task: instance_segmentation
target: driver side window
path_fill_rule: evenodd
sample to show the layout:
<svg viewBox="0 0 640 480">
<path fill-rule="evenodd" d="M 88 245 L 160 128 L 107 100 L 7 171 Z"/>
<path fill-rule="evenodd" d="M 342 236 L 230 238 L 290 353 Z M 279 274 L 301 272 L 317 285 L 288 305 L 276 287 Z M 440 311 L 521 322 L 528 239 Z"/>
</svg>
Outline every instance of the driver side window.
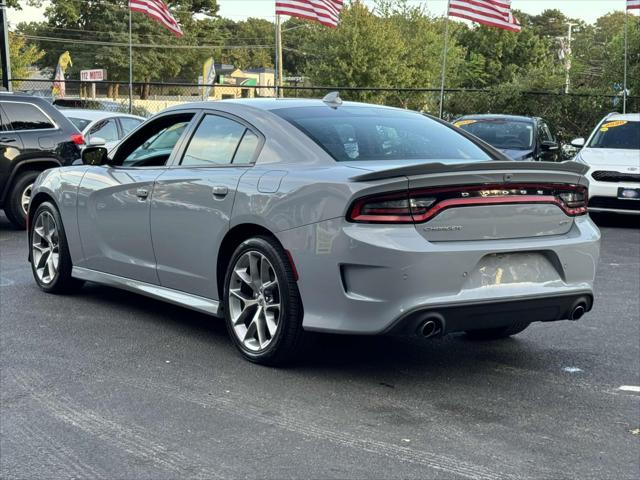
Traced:
<svg viewBox="0 0 640 480">
<path fill-rule="evenodd" d="M 140 129 L 118 148 L 112 163 L 119 166 L 128 167 L 158 167 L 166 164 L 182 135 L 193 117 L 194 113 L 182 113 L 180 114 L 163 116 L 147 124 Z"/>
</svg>

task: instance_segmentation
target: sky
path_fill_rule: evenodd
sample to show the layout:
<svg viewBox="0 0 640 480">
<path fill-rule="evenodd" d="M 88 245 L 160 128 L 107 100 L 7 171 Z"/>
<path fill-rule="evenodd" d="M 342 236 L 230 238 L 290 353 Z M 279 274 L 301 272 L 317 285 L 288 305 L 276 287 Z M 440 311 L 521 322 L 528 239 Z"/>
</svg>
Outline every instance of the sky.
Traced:
<svg viewBox="0 0 640 480">
<path fill-rule="evenodd" d="M 592 24 L 599 17 L 615 10 L 624 10 L 626 0 L 512 0 L 513 7 L 530 14 L 537 14 L 546 9 L 556 8 L 561 10 L 566 15 L 572 18 L 578 18 Z M 218 0 L 221 15 L 235 20 L 241 20 L 249 16 L 270 19 L 274 18 L 274 6 L 275 0 Z M 22 11 L 18 11 L 10 9 L 8 17 L 11 24 L 15 25 L 22 21 L 38 21 L 44 19 L 43 14 L 44 8 L 24 7 Z M 408 0 L 413 4 L 426 4 L 428 10 L 435 15 L 443 15 L 446 9 L 447 0 Z M 373 0 L 364 0 L 368 4 L 373 4 Z"/>
</svg>

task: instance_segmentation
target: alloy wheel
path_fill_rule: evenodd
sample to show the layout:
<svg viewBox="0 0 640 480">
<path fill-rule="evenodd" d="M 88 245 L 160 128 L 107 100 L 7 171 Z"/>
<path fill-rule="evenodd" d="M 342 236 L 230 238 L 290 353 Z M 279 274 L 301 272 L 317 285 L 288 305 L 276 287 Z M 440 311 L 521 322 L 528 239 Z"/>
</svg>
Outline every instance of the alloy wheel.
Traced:
<svg viewBox="0 0 640 480">
<path fill-rule="evenodd" d="M 275 337 L 279 326 L 281 314 L 280 290 L 277 275 L 272 265 L 265 255 L 256 251 L 247 251 L 240 256 L 233 267 L 229 285 L 229 311 L 234 333 L 246 349 L 253 351 L 259 351 L 265 349 Z"/>
<path fill-rule="evenodd" d="M 43 211 L 35 220 L 32 236 L 32 260 L 37 277 L 44 284 L 49 284 L 54 280 L 59 267 L 59 234 L 55 219 L 51 213 L 47 211 Z"/>
<path fill-rule="evenodd" d="M 30 184 L 26 186 L 21 195 L 20 205 L 25 216 L 28 214 L 28 210 L 29 204 L 31 197 L 33 184 Z"/>
</svg>

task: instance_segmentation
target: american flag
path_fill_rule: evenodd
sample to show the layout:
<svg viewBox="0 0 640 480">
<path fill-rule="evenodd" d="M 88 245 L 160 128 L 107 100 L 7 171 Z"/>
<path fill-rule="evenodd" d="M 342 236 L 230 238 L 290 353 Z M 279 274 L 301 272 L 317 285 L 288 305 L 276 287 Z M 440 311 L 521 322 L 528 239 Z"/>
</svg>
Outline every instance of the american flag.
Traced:
<svg viewBox="0 0 640 480">
<path fill-rule="evenodd" d="M 517 32 L 521 31 L 521 27 L 516 18 L 512 15 L 511 8 L 511 0 L 449 0 L 448 12 L 448 16 L 453 16 L 473 21 L 485 25 Z"/>
<path fill-rule="evenodd" d="M 627 0 L 627 10 L 640 9 L 640 0 Z"/>
<path fill-rule="evenodd" d="M 168 29 L 178 37 L 184 35 L 176 19 L 171 14 L 166 4 L 161 0 L 129 0 L 129 6 L 130 10 L 142 13 L 161 24 L 163 26 Z"/>
<path fill-rule="evenodd" d="M 337 27 L 339 20 L 339 15 L 343 5 L 343 0 L 276 0 L 276 14 L 286 15 L 315 21 L 329 27 Z"/>
</svg>

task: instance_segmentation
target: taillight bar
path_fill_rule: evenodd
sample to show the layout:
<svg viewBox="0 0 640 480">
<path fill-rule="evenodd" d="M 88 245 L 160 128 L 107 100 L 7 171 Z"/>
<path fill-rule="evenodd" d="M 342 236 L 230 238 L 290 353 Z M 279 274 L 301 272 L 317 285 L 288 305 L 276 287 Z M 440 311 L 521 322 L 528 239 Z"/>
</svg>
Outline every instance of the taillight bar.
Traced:
<svg viewBox="0 0 640 480">
<path fill-rule="evenodd" d="M 83 134 L 79 133 L 75 134 L 72 134 L 69 139 L 76 145 L 80 146 L 85 144 L 85 140 Z"/>
<path fill-rule="evenodd" d="M 588 192 L 586 187 L 580 185 L 558 184 L 486 184 L 425 189 L 417 189 L 364 197 L 356 200 L 352 205 L 347 216 L 348 221 L 360 223 L 423 223 L 429 221 L 443 211 L 452 208 L 487 205 L 530 204 L 556 204 L 568 216 L 585 215 L 587 211 Z"/>
</svg>

